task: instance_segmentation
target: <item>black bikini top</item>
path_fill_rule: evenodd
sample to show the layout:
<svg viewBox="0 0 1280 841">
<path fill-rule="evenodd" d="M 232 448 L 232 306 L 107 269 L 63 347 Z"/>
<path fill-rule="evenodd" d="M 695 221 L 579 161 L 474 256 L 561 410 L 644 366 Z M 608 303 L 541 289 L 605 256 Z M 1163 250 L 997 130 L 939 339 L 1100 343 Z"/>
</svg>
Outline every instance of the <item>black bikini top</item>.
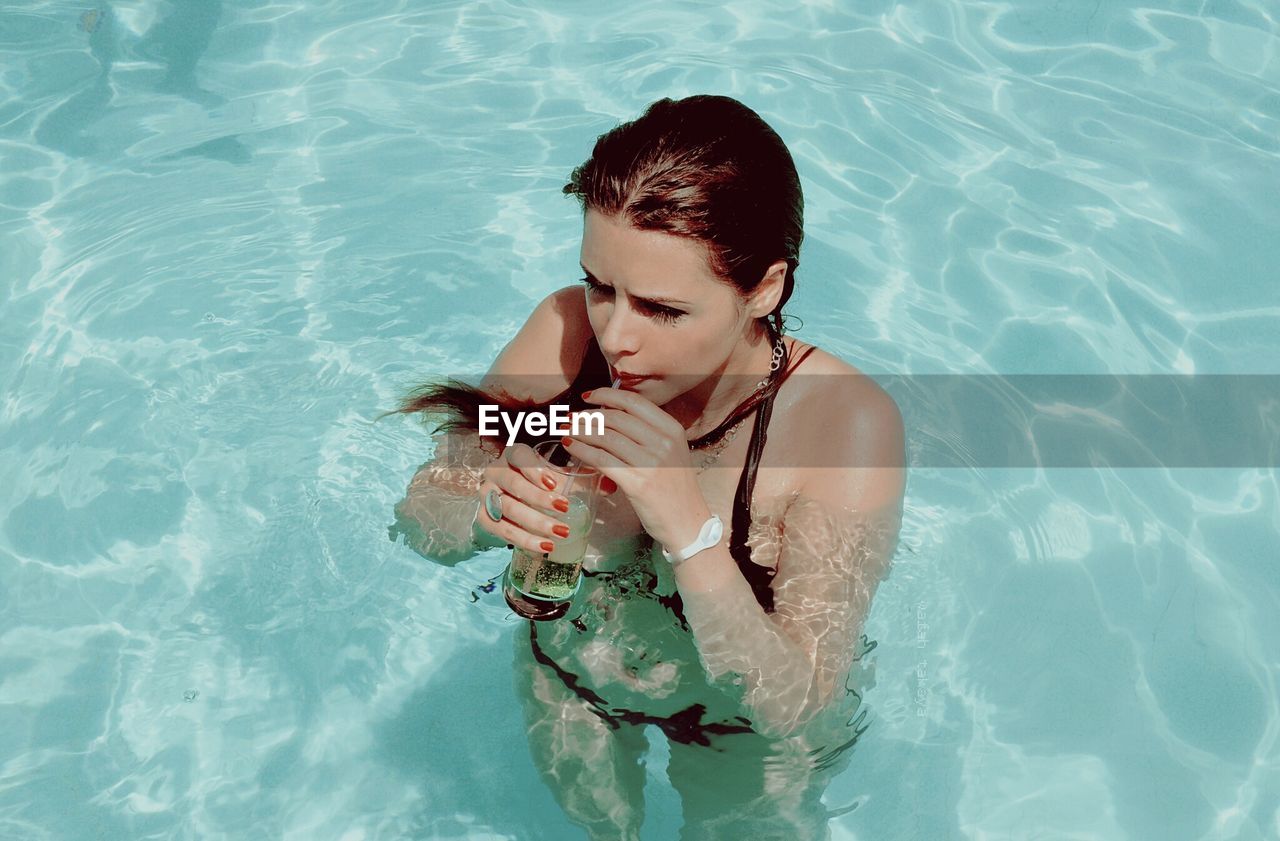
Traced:
<svg viewBox="0 0 1280 841">
<path fill-rule="evenodd" d="M 751 519 L 751 503 L 760 458 L 767 440 L 767 432 L 777 387 L 767 390 L 765 397 L 759 401 L 745 465 L 736 490 L 731 525 L 729 550 L 739 569 L 750 585 L 757 600 L 766 613 L 774 613 L 774 599 L 771 584 L 777 570 L 753 562 L 746 541 Z M 596 339 L 592 336 L 586 349 L 581 369 L 569 390 L 570 407 L 573 411 L 589 408 L 581 399 L 581 391 L 609 385 L 611 381 L 607 362 L 600 351 Z M 775 379 L 778 386 L 796 369 L 815 348 L 809 347 Z M 683 622 L 682 604 L 677 593 L 670 606 Z M 730 416 L 738 413 L 738 408 Z"/>
</svg>

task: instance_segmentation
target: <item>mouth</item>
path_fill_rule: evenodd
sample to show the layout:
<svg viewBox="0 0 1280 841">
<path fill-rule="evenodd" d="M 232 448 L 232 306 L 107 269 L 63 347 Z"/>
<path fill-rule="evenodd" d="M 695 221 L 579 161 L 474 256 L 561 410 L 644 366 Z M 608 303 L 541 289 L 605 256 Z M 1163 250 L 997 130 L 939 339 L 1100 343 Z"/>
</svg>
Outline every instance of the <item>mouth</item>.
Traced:
<svg viewBox="0 0 1280 841">
<path fill-rule="evenodd" d="M 611 377 L 619 382 L 619 387 L 623 388 L 627 388 L 652 378 L 649 376 L 636 375 L 621 373 L 619 372 L 610 364 L 609 369 Z"/>
</svg>

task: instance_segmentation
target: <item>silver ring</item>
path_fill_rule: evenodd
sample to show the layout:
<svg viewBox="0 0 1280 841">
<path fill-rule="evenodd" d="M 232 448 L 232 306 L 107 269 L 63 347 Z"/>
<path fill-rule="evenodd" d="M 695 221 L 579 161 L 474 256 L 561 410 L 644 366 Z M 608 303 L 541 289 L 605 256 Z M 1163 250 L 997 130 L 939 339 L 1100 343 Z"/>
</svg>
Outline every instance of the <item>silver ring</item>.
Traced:
<svg viewBox="0 0 1280 841">
<path fill-rule="evenodd" d="M 484 498 L 484 507 L 491 520 L 498 522 L 502 520 L 501 491 L 497 489 L 491 489 L 486 494 Z"/>
</svg>

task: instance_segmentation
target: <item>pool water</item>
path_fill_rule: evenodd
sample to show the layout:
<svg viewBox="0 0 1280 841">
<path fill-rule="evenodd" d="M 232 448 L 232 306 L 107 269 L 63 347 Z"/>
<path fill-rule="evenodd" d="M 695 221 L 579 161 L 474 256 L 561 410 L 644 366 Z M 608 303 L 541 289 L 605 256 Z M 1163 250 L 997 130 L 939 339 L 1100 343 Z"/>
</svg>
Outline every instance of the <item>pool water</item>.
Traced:
<svg viewBox="0 0 1280 841">
<path fill-rule="evenodd" d="M 534 773 L 511 680 L 511 636 L 522 630 L 493 585 L 508 553 L 491 551 L 451 569 L 430 564 L 387 535 L 393 506 L 429 450 L 425 431 L 406 418 L 371 421 L 412 384 L 438 374 L 479 376 L 542 296 L 576 278 L 581 216 L 559 188 L 599 134 L 661 96 L 729 93 L 762 112 L 793 150 L 806 191 L 807 233 L 792 312 L 797 334 L 873 374 L 1280 374 L 1280 43 L 1276 5 L 1259 0 L 1075 3 L 633 3 L 610 13 L 584 3 L 38 2 L 7 5 L 0 23 L 0 639 L 0 839 L 263 838 L 580 838 Z M 868 620 L 867 731 L 827 793 L 833 839 L 1256 839 L 1280 837 L 1280 510 L 1274 452 L 1250 466 L 1193 468 L 944 466 L 919 458 L 910 474 L 900 552 Z M 664 776 L 665 744 L 652 737 L 645 839 L 676 838 L 680 805 Z M 907 431 L 912 457 L 939 446 Z"/>
</svg>

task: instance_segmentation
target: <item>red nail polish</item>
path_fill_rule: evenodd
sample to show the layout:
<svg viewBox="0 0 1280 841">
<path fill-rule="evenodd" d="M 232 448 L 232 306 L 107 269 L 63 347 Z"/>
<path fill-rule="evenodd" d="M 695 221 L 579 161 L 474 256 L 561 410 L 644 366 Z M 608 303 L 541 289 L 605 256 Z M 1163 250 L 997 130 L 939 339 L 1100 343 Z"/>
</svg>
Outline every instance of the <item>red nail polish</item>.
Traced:
<svg viewBox="0 0 1280 841">
<path fill-rule="evenodd" d="M 542 477 L 542 481 L 545 487 L 549 490 L 554 490 L 556 486 L 556 480 L 552 477 L 548 475 L 544 474 Z"/>
<path fill-rule="evenodd" d="M 548 553 L 554 551 L 554 544 L 549 541 L 541 541 L 540 548 L 544 551 Z"/>
<path fill-rule="evenodd" d="M 574 443 L 573 438 L 567 437 L 562 437 L 561 442 L 562 446 L 567 447 Z"/>
<path fill-rule="evenodd" d="M 567 500 L 563 499 L 554 499 L 553 504 L 555 509 L 563 513 L 567 513 L 569 509 L 569 504 Z"/>
<path fill-rule="evenodd" d="M 553 532 L 562 538 L 567 538 L 569 535 L 569 526 L 562 524 L 553 525 Z"/>
<path fill-rule="evenodd" d="M 582 392 L 582 399 L 586 400 L 589 399 L 591 394 L 592 394 L 592 390 Z"/>
</svg>

